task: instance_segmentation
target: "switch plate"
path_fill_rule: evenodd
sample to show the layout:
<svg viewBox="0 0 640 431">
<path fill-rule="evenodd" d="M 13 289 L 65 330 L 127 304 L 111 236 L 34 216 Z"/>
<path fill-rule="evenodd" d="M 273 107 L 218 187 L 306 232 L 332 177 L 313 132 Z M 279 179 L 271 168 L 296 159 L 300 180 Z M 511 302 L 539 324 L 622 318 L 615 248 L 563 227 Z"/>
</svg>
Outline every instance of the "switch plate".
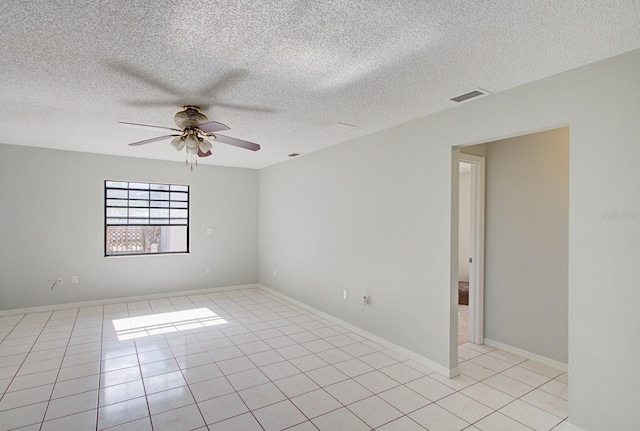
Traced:
<svg viewBox="0 0 640 431">
<path fill-rule="evenodd" d="M 211 273 L 211 266 L 207 266 L 206 269 L 206 273 L 209 274 Z"/>
<path fill-rule="evenodd" d="M 206 231 L 206 235 L 211 236 L 212 234 L 212 228 L 207 228 Z"/>
<path fill-rule="evenodd" d="M 348 292 L 347 290 L 343 290 L 343 299 L 346 300 L 348 299 Z"/>
<path fill-rule="evenodd" d="M 60 276 L 58 276 L 56 280 L 56 284 L 60 285 L 64 284 L 64 277 Z"/>
<path fill-rule="evenodd" d="M 78 276 L 76 275 L 72 275 L 71 278 L 71 283 L 73 284 L 77 284 L 78 282 Z"/>
</svg>

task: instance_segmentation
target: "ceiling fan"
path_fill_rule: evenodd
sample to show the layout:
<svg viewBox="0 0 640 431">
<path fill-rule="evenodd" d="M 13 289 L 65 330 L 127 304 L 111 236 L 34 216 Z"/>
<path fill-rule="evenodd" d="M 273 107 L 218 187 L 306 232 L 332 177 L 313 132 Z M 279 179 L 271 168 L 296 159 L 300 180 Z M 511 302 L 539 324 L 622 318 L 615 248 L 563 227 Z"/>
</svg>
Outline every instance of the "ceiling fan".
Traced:
<svg viewBox="0 0 640 431">
<path fill-rule="evenodd" d="M 199 107 L 187 104 L 183 109 L 175 114 L 174 121 L 179 128 L 172 128 L 125 122 L 119 122 L 123 125 L 155 129 L 170 130 L 171 134 L 136 142 L 128 144 L 132 146 L 139 146 L 167 139 L 172 138 L 171 144 L 178 152 L 186 148 L 187 159 L 186 164 L 191 166 L 191 171 L 197 164 L 197 158 L 211 156 L 212 145 L 207 139 L 215 140 L 222 143 L 254 151 L 260 150 L 260 145 L 243 140 L 217 134 L 220 131 L 229 130 L 229 127 L 221 123 L 209 120 Z"/>
</svg>

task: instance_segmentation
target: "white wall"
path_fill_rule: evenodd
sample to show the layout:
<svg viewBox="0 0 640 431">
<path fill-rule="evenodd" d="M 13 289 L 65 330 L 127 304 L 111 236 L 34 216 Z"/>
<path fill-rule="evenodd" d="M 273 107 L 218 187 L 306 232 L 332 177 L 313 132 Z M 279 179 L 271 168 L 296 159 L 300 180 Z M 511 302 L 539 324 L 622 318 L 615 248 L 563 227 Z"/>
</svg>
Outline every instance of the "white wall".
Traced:
<svg viewBox="0 0 640 431">
<path fill-rule="evenodd" d="M 484 334 L 486 338 L 564 363 L 568 362 L 568 249 L 569 163 L 569 128 L 557 129 L 489 143 L 486 147 L 485 252 L 485 317 Z"/>
<path fill-rule="evenodd" d="M 425 161 L 431 157 L 431 147 L 426 145 L 416 151 L 407 150 L 406 140 L 414 140 L 415 135 L 410 131 L 397 138 L 398 130 L 393 130 L 347 144 L 337 146 L 260 171 L 260 277 L 261 283 L 437 361 L 447 365 L 449 352 L 442 352 L 437 346 L 447 345 L 449 336 L 440 326 L 428 326 L 429 319 L 448 323 L 448 311 L 438 305 L 449 301 L 448 279 L 449 257 L 432 244 L 447 244 L 451 234 L 440 226 L 448 223 L 449 213 L 437 214 L 436 207 L 449 204 L 449 190 L 424 186 L 435 173 L 423 168 Z M 450 175 L 450 166 L 433 166 L 443 177 Z M 363 307 L 361 299 L 364 294 L 371 296 L 371 306 Z M 450 157 L 450 149 L 441 149 L 440 159 Z M 349 290 L 349 301 L 342 300 L 342 289 Z M 444 284 L 437 289 L 436 280 L 443 280 Z M 390 136 L 397 145 L 388 145 Z M 425 285 L 425 280 L 433 280 L 434 284 Z"/>
<path fill-rule="evenodd" d="M 459 201 L 458 212 L 459 216 L 458 231 L 458 248 L 459 252 L 458 259 L 458 277 L 459 281 L 469 282 L 469 257 L 471 256 L 470 247 L 470 234 L 471 212 L 470 203 L 471 205 L 471 171 L 459 172 Z"/>
<path fill-rule="evenodd" d="M 258 171 L 201 165 L 192 172 L 181 162 L 166 162 L 6 145 L 0 145 L 0 310 L 186 290 L 257 283 L 257 229 Z M 190 229 L 191 253 L 183 255 L 120 257 L 104 258 L 104 179 L 131 180 L 191 185 L 191 200 Z M 49 290 L 57 276 L 64 276 L 65 284 Z M 79 275 L 79 284 L 70 284 L 71 275 Z M 205 234 L 208 227 L 214 232 L 210 237 Z M 211 274 L 205 273 L 208 265 L 212 268 Z"/>
<path fill-rule="evenodd" d="M 452 222 L 452 147 L 472 145 L 567 125 L 571 128 L 569 193 L 569 327 L 570 421 L 586 430 L 640 429 L 640 412 L 636 405 L 640 374 L 635 360 L 640 356 L 640 344 L 632 341 L 633 328 L 640 327 L 640 292 L 635 274 L 629 270 L 639 258 L 640 221 L 636 218 L 613 219 L 603 215 L 612 211 L 640 212 L 639 136 L 640 88 L 640 50 L 624 55 L 461 105 L 461 106 L 260 171 L 260 282 L 379 335 L 452 369 L 457 362 L 455 288 L 450 277 L 457 263 L 451 254 Z M 371 308 L 340 299 L 342 289 L 372 294 Z"/>
</svg>

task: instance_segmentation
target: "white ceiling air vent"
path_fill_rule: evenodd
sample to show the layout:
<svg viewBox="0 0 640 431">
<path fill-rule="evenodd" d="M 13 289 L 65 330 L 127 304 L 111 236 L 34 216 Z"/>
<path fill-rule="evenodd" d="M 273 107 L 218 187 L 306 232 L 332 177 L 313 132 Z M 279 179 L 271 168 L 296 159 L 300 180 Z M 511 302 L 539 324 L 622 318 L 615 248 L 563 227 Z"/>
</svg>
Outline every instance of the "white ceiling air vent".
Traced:
<svg viewBox="0 0 640 431">
<path fill-rule="evenodd" d="M 479 88 L 477 88 L 474 90 L 469 92 L 450 99 L 450 100 L 458 103 L 466 101 L 475 98 L 489 94 L 491 94 L 487 91 Z"/>
</svg>

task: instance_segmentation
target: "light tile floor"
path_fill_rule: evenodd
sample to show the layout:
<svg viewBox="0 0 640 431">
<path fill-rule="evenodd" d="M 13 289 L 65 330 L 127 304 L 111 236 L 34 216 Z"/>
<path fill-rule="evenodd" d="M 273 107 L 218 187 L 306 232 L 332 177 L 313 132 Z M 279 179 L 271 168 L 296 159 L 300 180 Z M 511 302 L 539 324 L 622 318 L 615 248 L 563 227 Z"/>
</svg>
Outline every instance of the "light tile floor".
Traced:
<svg viewBox="0 0 640 431">
<path fill-rule="evenodd" d="M 458 344 L 460 345 L 469 342 L 469 324 L 468 320 L 469 312 L 469 306 L 460 304 L 458 306 Z"/>
<path fill-rule="evenodd" d="M 418 363 L 293 304 L 259 289 L 239 290 L 0 317 L 0 430 L 62 430 L 159 431 L 292 430 L 378 430 L 382 431 L 443 430 L 562 430 L 567 416 L 567 375 L 558 370 L 485 346 L 466 344 L 459 346 L 461 376 L 449 380 Z"/>
</svg>

